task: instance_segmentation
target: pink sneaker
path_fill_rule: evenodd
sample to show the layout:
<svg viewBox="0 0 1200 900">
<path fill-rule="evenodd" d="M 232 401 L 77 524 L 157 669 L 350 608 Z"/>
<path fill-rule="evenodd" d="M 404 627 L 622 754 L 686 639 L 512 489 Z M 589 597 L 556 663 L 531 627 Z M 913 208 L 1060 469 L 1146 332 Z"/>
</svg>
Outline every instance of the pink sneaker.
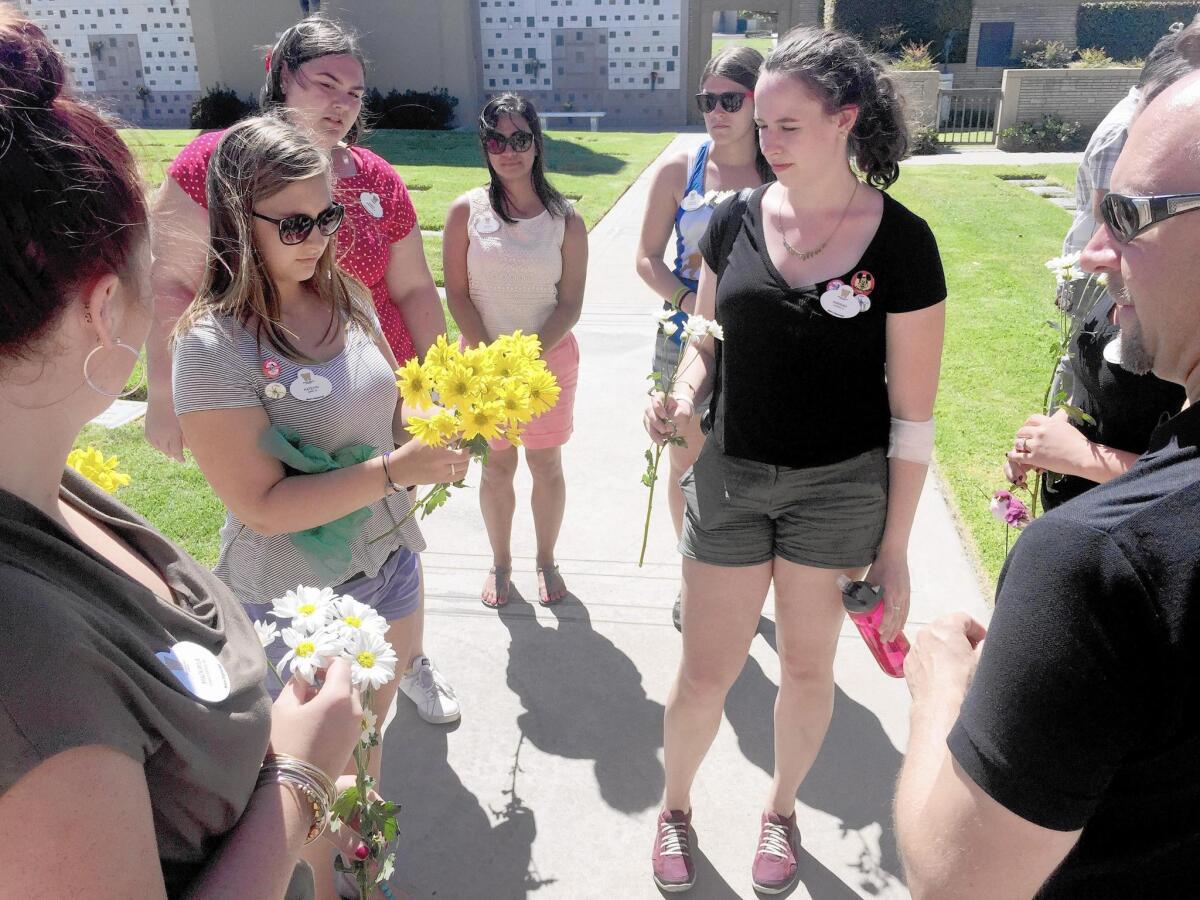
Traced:
<svg viewBox="0 0 1200 900">
<path fill-rule="evenodd" d="M 752 870 L 753 887 L 758 891 L 768 894 L 777 894 L 787 890 L 795 881 L 797 874 L 796 847 L 799 843 L 795 813 L 786 819 L 772 812 L 763 814 L 760 835 L 759 846 L 754 859 Z"/>
<path fill-rule="evenodd" d="M 656 825 L 656 835 L 652 855 L 652 866 L 654 881 L 661 890 L 668 892 L 683 892 L 689 890 L 695 883 L 695 870 L 690 855 L 691 828 L 690 824 L 691 814 L 676 810 L 665 810 L 660 813 Z"/>
</svg>

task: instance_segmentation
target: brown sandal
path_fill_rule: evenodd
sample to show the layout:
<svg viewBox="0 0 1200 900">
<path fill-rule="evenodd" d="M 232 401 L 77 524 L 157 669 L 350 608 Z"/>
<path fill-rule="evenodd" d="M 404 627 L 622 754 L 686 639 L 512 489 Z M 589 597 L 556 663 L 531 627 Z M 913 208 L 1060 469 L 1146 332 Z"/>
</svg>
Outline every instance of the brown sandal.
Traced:
<svg viewBox="0 0 1200 900">
<path fill-rule="evenodd" d="M 489 602 L 485 595 L 481 595 L 481 603 L 491 609 L 497 609 L 506 605 L 509 601 L 509 592 L 511 588 L 511 567 L 493 567 L 488 571 L 492 581 L 492 590 L 495 595 L 495 602 Z M 505 587 L 502 594 L 498 589 L 502 580 Z M 486 582 L 484 590 L 486 595 L 487 587 Z"/>
<path fill-rule="evenodd" d="M 536 571 L 539 578 L 539 605 L 548 606 L 561 602 L 568 592 L 565 583 L 560 574 L 558 565 L 554 564 L 546 567 L 537 567 Z M 548 573 L 552 573 L 552 577 L 557 578 L 561 591 L 561 595 L 552 599 L 549 597 L 551 590 L 546 578 Z"/>
</svg>

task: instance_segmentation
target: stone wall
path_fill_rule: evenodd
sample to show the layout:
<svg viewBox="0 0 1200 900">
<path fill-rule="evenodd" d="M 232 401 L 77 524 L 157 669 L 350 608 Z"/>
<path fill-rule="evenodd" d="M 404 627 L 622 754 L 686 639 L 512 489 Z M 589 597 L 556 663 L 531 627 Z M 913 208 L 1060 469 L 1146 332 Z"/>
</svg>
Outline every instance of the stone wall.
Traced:
<svg viewBox="0 0 1200 900">
<path fill-rule="evenodd" d="M 906 118 L 911 129 L 937 125 L 938 96 L 939 88 L 939 72 L 935 70 L 925 71 L 898 71 L 894 70 L 889 73 L 898 86 L 903 99 Z"/>
<path fill-rule="evenodd" d="M 1002 130 L 1020 122 L 1034 122 L 1049 114 L 1079 123 L 1086 128 L 1094 128 L 1137 82 L 1140 72 L 1137 68 L 1112 67 L 1099 69 L 1004 70 L 1003 96 L 997 129 Z"/>
</svg>

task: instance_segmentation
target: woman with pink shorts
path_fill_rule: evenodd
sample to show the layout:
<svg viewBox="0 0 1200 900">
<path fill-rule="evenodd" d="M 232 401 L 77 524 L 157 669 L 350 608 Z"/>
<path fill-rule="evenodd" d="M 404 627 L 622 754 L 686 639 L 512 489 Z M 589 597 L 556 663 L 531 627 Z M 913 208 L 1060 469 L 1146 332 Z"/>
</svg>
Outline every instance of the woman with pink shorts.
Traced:
<svg viewBox="0 0 1200 900">
<path fill-rule="evenodd" d="M 570 438 L 580 350 L 571 331 L 581 312 L 587 265 L 587 233 L 583 220 L 545 177 L 542 129 L 532 103 L 508 92 L 487 102 L 480 116 L 479 131 L 490 175 L 490 184 L 470 191 L 456 199 L 447 214 L 443 243 L 446 301 L 467 345 L 490 341 L 519 329 L 540 336 L 544 360 L 557 379 L 561 390 L 556 407 L 531 421 L 521 437 L 533 483 L 531 502 L 535 529 L 539 603 L 547 605 L 560 601 L 568 592 L 555 561 L 555 547 L 562 522 L 566 496 L 560 448 Z M 493 564 L 482 589 L 481 602 L 494 609 L 507 604 L 512 570 L 511 533 L 516 500 L 513 483 L 518 460 L 516 447 L 493 444 L 482 478 L 479 501 L 493 554 Z"/>
</svg>

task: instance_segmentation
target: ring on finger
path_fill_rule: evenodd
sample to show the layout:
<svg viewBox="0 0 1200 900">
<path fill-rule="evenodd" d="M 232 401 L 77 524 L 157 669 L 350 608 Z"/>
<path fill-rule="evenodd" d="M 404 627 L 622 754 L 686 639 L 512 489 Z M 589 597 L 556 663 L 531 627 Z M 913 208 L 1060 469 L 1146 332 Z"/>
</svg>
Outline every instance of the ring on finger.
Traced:
<svg viewBox="0 0 1200 900">
<path fill-rule="evenodd" d="M 1016 447 L 1016 451 L 1020 453 L 1028 453 L 1028 442 L 1027 438 L 1021 437 L 1017 439 Z"/>
</svg>

